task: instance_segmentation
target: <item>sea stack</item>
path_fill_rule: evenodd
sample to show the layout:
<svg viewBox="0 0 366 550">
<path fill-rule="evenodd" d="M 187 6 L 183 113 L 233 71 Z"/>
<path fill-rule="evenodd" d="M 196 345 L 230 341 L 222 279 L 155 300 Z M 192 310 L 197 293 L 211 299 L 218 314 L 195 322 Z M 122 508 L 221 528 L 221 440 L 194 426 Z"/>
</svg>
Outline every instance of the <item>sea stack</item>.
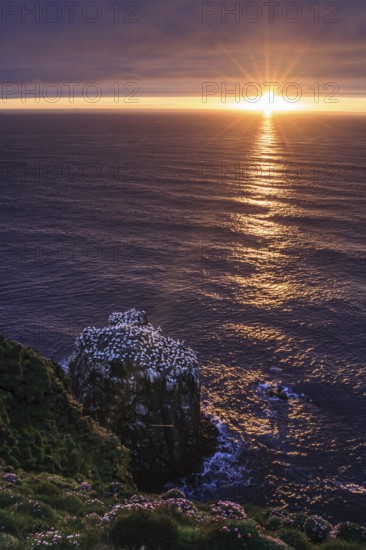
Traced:
<svg viewBox="0 0 366 550">
<path fill-rule="evenodd" d="M 142 486 L 152 488 L 187 471 L 199 445 L 201 422 L 199 364 L 196 354 L 183 343 L 164 336 L 160 328 L 154 328 L 148 321 L 145 312 L 132 309 L 123 313 L 114 313 L 109 317 L 107 326 L 102 328 L 89 327 L 77 338 L 74 352 L 70 359 L 69 368 L 74 396 L 82 403 L 86 412 L 120 437 L 123 443 L 131 450 L 133 471 L 136 482 Z"/>
</svg>

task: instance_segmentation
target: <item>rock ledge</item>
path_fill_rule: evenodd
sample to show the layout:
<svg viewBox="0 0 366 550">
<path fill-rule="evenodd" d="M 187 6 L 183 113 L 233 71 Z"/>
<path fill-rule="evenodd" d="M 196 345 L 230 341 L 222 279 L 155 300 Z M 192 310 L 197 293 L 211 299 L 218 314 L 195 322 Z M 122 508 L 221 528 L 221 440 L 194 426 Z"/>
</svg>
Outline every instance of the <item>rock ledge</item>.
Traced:
<svg viewBox="0 0 366 550">
<path fill-rule="evenodd" d="M 160 328 L 156 329 L 148 321 L 145 313 L 133 309 L 122 313 L 114 313 L 109 317 L 107 326 L 102 328 L 89 327 L 85 329 L 76 341 L 75 351 L 70 359 L 69 366 L 73 392 L 77 400 L 83 404 L 87 413 L 118 435 L 131 450 L 134 476 L 139 485 L 151 487 L 165 480 L 171 479 L 189 470 L 189 464 L 197 453 L 202 434 L 202 427 L 200 411 L 200 391 L 199 364 L 196 354 L 183 343 L 164 336 Z"/>
</svg>

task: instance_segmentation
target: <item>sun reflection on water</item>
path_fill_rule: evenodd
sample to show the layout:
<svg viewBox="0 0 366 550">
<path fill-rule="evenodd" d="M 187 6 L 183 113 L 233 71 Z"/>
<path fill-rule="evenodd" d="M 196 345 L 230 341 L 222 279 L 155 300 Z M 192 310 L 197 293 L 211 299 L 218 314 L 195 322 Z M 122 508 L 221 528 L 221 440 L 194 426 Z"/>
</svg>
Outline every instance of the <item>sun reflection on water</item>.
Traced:
<svg viewBox="0 0 366 550">
<path fill-rule="evenodd" d="M 254 264 L 255 270 L 251 278 L 245 284 L 249 286 L 254 286 L 254 303 L 261 308 L 265 309 L 279 306 L 285 303 L 288 296 L 294 293 L 290 279 L 285 276 L 278 277 L 277 274 L 286 262 L 286 257 L 284 248 L 289 236 L 290 230 L 282 224 L 274 220 L 280 216 L 284 206 L 283 200 L 292 192 L 288 182 L 283 182 L 284 162 L 284 154 L 278 133 L 272 116 L 264 116 L 254 145 L 252 165 L 255 173 L 249 175 L 248 181 L 250 196 L 245 198 L 245 203 L 262 207 L 260 212 L 243 216 L 242 220 L 243 224 L 242 231 L 246 234 L 251 234 L 258 239 L 260 244 L 247 250 L 247 259 Z M 242 286 L 243 280 L 238 279 L 238 289 Z"/>
</svg>

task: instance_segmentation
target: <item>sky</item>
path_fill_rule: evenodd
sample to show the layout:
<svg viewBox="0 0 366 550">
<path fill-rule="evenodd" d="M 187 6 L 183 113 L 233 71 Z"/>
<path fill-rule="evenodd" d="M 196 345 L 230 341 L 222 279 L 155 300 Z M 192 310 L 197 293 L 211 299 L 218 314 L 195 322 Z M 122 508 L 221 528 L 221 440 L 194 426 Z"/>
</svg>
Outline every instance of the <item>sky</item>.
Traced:
<svg viewBox="0 0 366 550">
<path fill-rule="evenodd" d="M 240 108 L 253 108 L 253 104 L 272 90 L 291 107 L 332 110 L 366 110 L 366 13 L 364 0 L 342 0 L 338 2 L 319 2 L 300 0 L 296 2 L 249 1 L 203 2 L 196 0 L 140 0 L 136 2 L 65 0 L 36 2 L 32 1 L 2 2 L 0 28 L 1 108 L 104 108 Z"/>
</svg>

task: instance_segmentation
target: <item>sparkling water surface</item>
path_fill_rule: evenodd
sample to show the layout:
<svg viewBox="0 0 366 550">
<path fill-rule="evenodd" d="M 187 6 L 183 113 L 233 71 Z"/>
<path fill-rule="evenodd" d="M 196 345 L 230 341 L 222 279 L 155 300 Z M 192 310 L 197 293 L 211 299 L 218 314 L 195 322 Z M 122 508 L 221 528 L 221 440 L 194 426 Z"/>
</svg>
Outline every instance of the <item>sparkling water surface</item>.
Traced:
<svg viewBox="0 0 366 550">
<path fill-rule="evenodd" d="M 225 497 L 304 508 L 364 522 L 366 507 L 366 139 L 366 118 L 301 114 L 264 116 L 239 112 L 199 113 L 1 114 L 0 181 L 0 223 L 1 331 L 62 362 L 72 351 L 74 338 L 87 325 L 103 326 L 111 312 L 135 307 L 146 311 L 150 321 L 170 336 L 183 339 L 200 354 L 204 402 L 220 423 L 221 451 L 204 465 L 204 472 L 186 481 L 193 496 L 204 498 Z M 265 384 L 282 384 L 288 388 L 288 401 L 268 397 Z"/>
</svg>

